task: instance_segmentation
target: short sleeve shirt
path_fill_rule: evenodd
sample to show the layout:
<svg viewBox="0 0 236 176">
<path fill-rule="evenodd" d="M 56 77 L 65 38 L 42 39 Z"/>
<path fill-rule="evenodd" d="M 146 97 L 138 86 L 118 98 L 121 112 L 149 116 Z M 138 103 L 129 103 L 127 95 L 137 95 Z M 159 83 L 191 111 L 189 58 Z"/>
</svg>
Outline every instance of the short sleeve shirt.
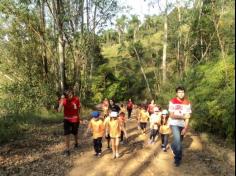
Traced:
<svg viewBox="0 0 236 176">
<path fill-rule="evenodd" d="M 74 98 L 73 96 L 71 100 L 70 100 L 66 98 L 65 98 L 61 100 L 63 104 L 64 108 L 64 117 L 70 119 L 75 118 L 76 116 L 77 120 L 79 118 L 78 115 L 78 111 L 80 108 L 80 102 L 78 97 L 74 96 Z"/>
<path fill-rule="evenodd" d="M 184 99 L 183 101 L 176 99 L 178 98 L 173 98 L 169 103 L 169 112 L 171 112 L 175 114 L 173 115 L 178 115 L 183 116 L 184 114 L 188 114 L 192 113 L 191 108 L 191 104 L 188 100 Z M 183 127 L 185 126 L 185 123 L 183 119 L 174 119 L 170 118 L 170 125 L 178 126 Z"/>
</svg>

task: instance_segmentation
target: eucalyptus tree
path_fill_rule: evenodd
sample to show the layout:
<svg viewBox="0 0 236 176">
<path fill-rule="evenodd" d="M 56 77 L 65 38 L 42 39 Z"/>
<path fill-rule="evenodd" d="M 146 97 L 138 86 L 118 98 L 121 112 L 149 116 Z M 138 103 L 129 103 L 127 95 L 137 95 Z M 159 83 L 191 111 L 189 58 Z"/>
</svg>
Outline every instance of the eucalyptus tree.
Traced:
<svg viewBox="0 0 236 176">
<path fill-rule="evenodd" d="M 120 16 L 122 17 L 116 19 L 116 26 L 118 31 L 119 39 L 119 44 L 121 44 L 123 42 L 124 38 L 125 28 L 126 30 L 127 24 L 127 17 L 124 15 Z"/>
<path fill-rule="evenodd" d="M 134 42 L 137 41 L 137 34 L 139 30 L 141 22 L 138 17 L 137 15 L 131 15 L 131 18 L 128 22 L 128 27 L 129 25 L 128 29 L 132 34 L 132 38 Z"/>
</svg>

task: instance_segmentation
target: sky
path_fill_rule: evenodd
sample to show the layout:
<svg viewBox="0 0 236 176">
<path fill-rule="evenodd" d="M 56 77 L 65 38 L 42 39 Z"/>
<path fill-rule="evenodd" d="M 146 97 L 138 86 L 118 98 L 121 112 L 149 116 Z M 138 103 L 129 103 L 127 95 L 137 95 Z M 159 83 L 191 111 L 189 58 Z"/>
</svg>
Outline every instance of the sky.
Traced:
<svg viewBox="0 0 236 176">
<path fill-rule="evenodd" d="M 165 8 L 165 4 L 166 0 L 119 0 L 119 4 L 122 5 L 127 6 L 127 5 L 131 7 L 132 9 L 125 13 L 126 15 L 129 14 L 137 14 L 140 18 L 141 21 L 143 21 L 145 15 L 159 15 L 161 12 L 162 11 L 163 12 Z M 193 3 L 193 0 L 192 1 L 190 0 L 168 0 L 168 3 L 171 3 L 176 4 L 177 1 L 179 2 L 181 6 L 185 6 L 187 4 L 191 6 L 191 3 Z M 153 6 L 149 5 L 151 1 L 156 3 Z M 159 1 L 160 8 L 159 7 L 157 3 Z M 122 13 L 118 15 L 120 15 L 120 16 L 124 13 Z M 161 10 L 160 9 L 161 8 Z"/>
<path fill-rule="evenodd" d="M 125 13 L 126 14 L 135 14 L 139 16 L 142 22 L 142 19 L 143 21 L 145 15 L 156 15 L 154 14 L 158 15 L 160 12 L 160 10 L 158 6 L 159 5 L 155 5 L 154 7 L 148 5 L 148 3 L 150 0 L 149 1 L 147 0 L 146 1 L 142 0 L 121 0 L 119 1 L 121 5 L 130 6 L 132 9 Z M 160 5 L 163 7 L 165 6 L 162 6 L 162 5 L 164 1 L 162 0 L 160 1 Z"/>
</svg>

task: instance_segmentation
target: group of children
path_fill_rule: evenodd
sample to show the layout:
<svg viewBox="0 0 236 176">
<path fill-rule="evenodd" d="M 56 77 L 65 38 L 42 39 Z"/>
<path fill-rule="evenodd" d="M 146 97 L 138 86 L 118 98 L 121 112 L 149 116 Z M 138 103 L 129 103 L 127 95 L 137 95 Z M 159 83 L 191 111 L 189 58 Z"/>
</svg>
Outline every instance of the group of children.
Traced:
<svg viewBox="0 0 236 176">
<path fill-rule="evenodd" d="M 160 134 L 161 137 L 162 144 L 161 146 L 164 152 L 165 151 L 166 153 L 168 146 L 167 147 L 168 141 L 168 139 L 171 132 L 171 130 L 169 124 L 169 115 L 168 110 L 165 109 L 161 110 L 161 107 L 154 104 L 152 108 L 149 107 L 152 103 L 146 108 L 145 106 L 137 107 L 136 112 L 136 116 L 138 124 L 138 129 L 141 129 L 141 133 L 145 135 L 146 133 L 146 127 L 149 121 L 150 127 L 150 137 L 149 144 L 154 144 Z"/>
<path fill-rule="evenodd" d="M 126 120 L 125 119 L 125 113 L 123 112 L 119 113 L 115 111 L 111 111 L 109 115 L 105 115 L 102 119 L 100 116 L 100 113 L 97 111 L 95 111 L 91 113 L 92 118 L 89 123 L 88 126 L 87 133 L 92 130 L 93 136 L 93 141 L 95 153 L 96 156 L 101 156 L 102 143 L 102 139 L 104 135 L 107 140 L 107 148 L 110 148 L 110 143 L 111 141 L 111 145 L 113 154 L 113 158 L 119 158 L 119 143 L 124 141 L 123 140 L 124 135 L 127 139 L 127 133 L 125 127 Z"/>
<path fill-rule="evenodd" d="M 97 111 L 92 112 L 91 115 L 92 119 L 90 121 L 88 125 L 87 133 L 91 131 L 93 135 L 93 143 L 94 147 L 95 155 L 96 156 L 100 157 L 102 152 L 102 139 L 104 135 L 107 142 L 107 148 L 110 148 L 110 141 L 111 143 L 112 151 L 114 159 L 120 157 L 119 150 L 119 143 L 124 143 L 124 135 L 127 140 L 126 123 L 127 123 L 126 118 L 126 113 L 121 108 L 119 113 L 113 110 L 104 112 L 101 114 Z M 141 129 L 141 133 L 145 135 L 146 131 L 146 127 L 149 120 L 150 128 L 150 139 L 149 144 L 154 144 L 160 133 L 162 143 L 161 148 L 162 146 L 163 151 L 167 151 L 168 138 L 171 131 L 168 122 L 168 111 L 164 109 L 163 111 L 159 106 L 154 106 L 152 112 L 148 112 L 148 108 L 142 106 L 136 108 L 136 116 L 138 124 L 138 128 Z"/>
</svg>

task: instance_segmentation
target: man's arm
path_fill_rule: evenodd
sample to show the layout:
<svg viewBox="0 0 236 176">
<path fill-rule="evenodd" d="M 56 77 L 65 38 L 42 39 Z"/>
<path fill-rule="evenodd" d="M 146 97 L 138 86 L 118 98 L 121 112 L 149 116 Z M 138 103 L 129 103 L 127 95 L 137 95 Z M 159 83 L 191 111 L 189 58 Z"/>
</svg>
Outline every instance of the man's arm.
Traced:
<svg viewBox="0 0 236 176">
<path fill-rule="evenodd" d="M 185 125 L 181 132 L 181 135 L 185 135 L 188 129 L 189 125 L 190 114 L 189 113 L 189 118 L 185 119 Z"/>
</svg>

